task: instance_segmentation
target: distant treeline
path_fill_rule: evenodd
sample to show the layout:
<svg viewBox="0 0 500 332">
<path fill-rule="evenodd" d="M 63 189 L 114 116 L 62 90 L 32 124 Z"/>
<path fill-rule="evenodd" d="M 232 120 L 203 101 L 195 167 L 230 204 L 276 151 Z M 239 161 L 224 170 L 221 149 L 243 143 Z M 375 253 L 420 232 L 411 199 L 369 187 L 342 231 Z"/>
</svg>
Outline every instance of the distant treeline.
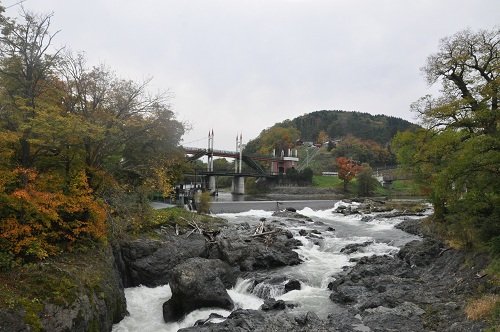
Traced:
<svg viewBox="0 0 500 332">
<path fill-rule="evenodd" d="M 366 113 L 336 110 L 322 110 L 306 114 L 290 120 L 285 120 L 275 126 L 288 127 L 292 126 L 300 131 L 302 140 L 315 142 L 322 131 L 326 132 L 331 139 L 338 139 L 350 135 L 365 140 L 371 140 L 383 145 L 388 144 L 397 132 L 420 127 L 400 118 L 383 115 L 373 115 Z"/>
</svg>

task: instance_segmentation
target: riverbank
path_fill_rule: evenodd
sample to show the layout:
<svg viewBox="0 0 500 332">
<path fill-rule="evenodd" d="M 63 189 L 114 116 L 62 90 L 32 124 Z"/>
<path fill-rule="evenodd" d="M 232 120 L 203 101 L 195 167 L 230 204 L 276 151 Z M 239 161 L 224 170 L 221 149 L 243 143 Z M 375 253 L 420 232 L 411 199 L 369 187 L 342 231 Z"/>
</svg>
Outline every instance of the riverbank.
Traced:
<svg viewBox="0 0 500 332">
<path fill-rule="evenodd" d="M 495 293 L 495 288 L 483 274 L 489 259 L 484 255 L 475 255 L 447 247 L 439 241 L 428 236 L 423 239 L 409 242 L 395 255 L 374 255 L 350 259 L 355 265 L 344 269 L 328 286 L 331 292 L 330 299 L 335 304 L 327 318 L 322 319 L 312 312 L 297 314 L 293 313 L 294 302 L 272 302 L 258 310 L 236 310 L 224 322 L 215 324 L 211 323 L 181 330 L 185 332 L 246 331 L 353 331 L 460 331 L 474 332 L 485 331 L 488 325 L 485 321 L 468 319 L 465 312 L 470 299 L 486 293 Z M 423 234 L 420 220 L 408 219 L 399 227 L 417 234 Z M 361 243 L 352 247 L 354 251 L 364 247 L 367 243 Z"/>
<path fill-rule="evenodd" d="M 144 285 L 158 288 L 127 288 L 124 293 L 134 294 L 135 299 L 126 297 L 130 315 L 112 329 L 116 332 L 144 330 L 173 331 L 186 327 L 188 331 L 463 331 L 483 331 L 489 324 L 483 320 L 468 320 L 465 313 L 471 299 L 498 293 L 484 272 L 489 258 L 453 249 L 428 235 L 420 222 L 430 211 L 425 212 L 425 204 L 415 209 L 415 202 L 392 202 L 368 200 L 360 202 L 294 201 L 307 207 L 297 211 L 285 201 L 280 213 L 275 213 L 274 202 L 234 202 L 234 206 L 247 212 L 218 214 L 228 222 L 216 218 L 205 220 L 181 210 L 165 213 L 159 211 L 144 232 L 122 240 L 111 248 L 106 246 L 73 254 L 29 267 L 30 284 L 20 269 L 2 275 L 3 286 L 0 331 L 108 331 L 125 313 L 123 288 Z M 179 289 L 171 290 L 169 285 L 174 278 L 178 284 L 191 264 L 212 266 L 217 260 L 224 274 L 202 279 L 209 274 L 199 273 L 195 286 L 206 290 L 209 298 L 213 280 L 222 277 L 224 287 L 217 289 L 217 294 L 227 292 L 234 306 L 232 310 L 193 307 L 179 300 L 191 296 L 177 296 L 175 304 L 195 311 L 182 313 L 180 321 L 164 323 L 162 309 L 139 306 L 166 303 Z M 207 319 L 212 312 L 228 316 L 222 324 L 220 316 Z M 152 297 L 153 302 L 143 302 L 146 296 Z M 261 235 L 254 234 L 262 223 Z M 189 285 L 180 287 L 189 291 L 193 287 Z M 318 209 L 310 208 L 316 202 Z M 393 227 L 403 220 L 402 226 Z M 226 272 L 234 275 L 225 278 Z"/>
<path fill-rule="evenodd" d="M 450 248 L 427 235 L 423 238 L 413 237 L 394 228 L 394 224 L 404 221 L 400 228 L 418 235 L 426 234 L 419 221 L 422 217 L 422 207 L 414 209 L 416 202 L 399 202 L 399 211 L 394 211 L 394 202 L 368 200 L 360 202 L 347 202 L 334 204 L 330 201 L 323 201 L 330 207 L 322 210 L 305 209 L 300 211 L 302 217 L 291 209 L 283 214 L 260 210 L 253 210 L 240 213 L 226 213 L 219 215 L 229 220 L 228 229 L 218 236 L 214 258 L 221 259 L 238 269 L 239 282 L 227 291 L 234 302 L 234 311 L 211 309 L 196 310 L 175 324 L 158 325 L 161 331 L 174 331 L 185 326 L 185 331 L 397 331 L 483 331 L 488 323 L 468 319 L 465 312 L 471 298 L 494 292 L 491 284 L 482 273 L 488 261 L 486 256 L 476 256 Z M 295 250 L 303 262 L 270 269 L 266 262 L 284 260 L 267 258 L 266 250 L 256 250 L 249 246 L 252 232 L 264 218 L 268 224 L 285 228 L 294 243 L 302 243 Z M 149 321 L 154 318 L 141 318 L 133 313 L 128 326 L 142 326 L 141 320 Z M 258 237 L 258 243 L 274 251 L 272 238 Z M 262 202 L 238 202 L 242 206 L 262 207 Z M 207 319 L 212 311 L 229 317 L 223 321 L 218 315 Z M 115 331 L 134 331 L 121 325 Z M 286 288 L 292 284 L 297 288 Z M 256 258 L 263 261 L 256 264 Z"/>
</svg>

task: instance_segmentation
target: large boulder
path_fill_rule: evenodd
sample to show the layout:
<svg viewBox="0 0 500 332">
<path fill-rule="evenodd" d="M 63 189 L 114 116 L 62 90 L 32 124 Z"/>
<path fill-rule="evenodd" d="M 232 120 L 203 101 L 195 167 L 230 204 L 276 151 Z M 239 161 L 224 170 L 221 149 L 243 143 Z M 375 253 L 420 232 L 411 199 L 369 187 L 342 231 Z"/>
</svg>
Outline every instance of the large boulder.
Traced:
<svg viewBox="0 0 500 332">
<path fill-rule="evenodd" d="M 234 286 L 236 279 L 231 267 L 223 261 L 217 259 L 191 258 L 178 265 L 171 271 L 170 284 L 172 296 L 168 301 L 163 304 L 163 315 L 166 322 L 176 321 L 180 319 L 185 315 L 196 309 L 207 307 L 215 307 L 229 310 L 233 309 L 234 305 L 226 289 Z"/>
<path fill-rule="evenodd" d="M 358 243 L 354 243 L 346 245 L 345 247 L 340 250 L 340 252 L 345 254 L 348 255 L 358 252 L 360 249 L 368 246 L 374 243 L 372 242 L 374 241 L 364 241 L 366 242 Z"/>
<path fill-rule="evenodd" d="M 426 266 L 434 262 L 435 258 L 438 257 L 442 250 L 443 244 L 437 240 L 429 238 L 426 238 L 422 241 L 416 240 L 410 242 L 403 247 L 398 254 L 398 257 L 404 260 L 408 265 L 412 267 L 419 266 L 419 267 Z"/>
<path fill-rule="evenodd" d="M 144 285 L 151 287 L 162 285 L 170 282 L 170 271 L 178 264 L 192 257 L 207 257 L 207 248 L 205 238 L 199 234 L 193 234 L 188 238 L 172 235 L 163 240 L 146 239 L 144 238 L 123 242 L 115 256 L 117 256 L 124 286 L 129 287 Z"/>
<path fill-rule="evenodd" d="M 210 257 L 218 258 L 233 266 L 237 266 L 242 271 L 251 271 L 300 264 L 299 255 L 293 250 L 302 244 L 299 240 L 292 238 L 290 232 L 282 229 L 272 227 L 266 228 L 265 232 L 270 234 L 262 236 L 253 236 L 253 230 L 249 227 L 236 227 L 226 230 L 218 239 L 216 246 L 212 246 L 210 250 Z"/>
</svg>

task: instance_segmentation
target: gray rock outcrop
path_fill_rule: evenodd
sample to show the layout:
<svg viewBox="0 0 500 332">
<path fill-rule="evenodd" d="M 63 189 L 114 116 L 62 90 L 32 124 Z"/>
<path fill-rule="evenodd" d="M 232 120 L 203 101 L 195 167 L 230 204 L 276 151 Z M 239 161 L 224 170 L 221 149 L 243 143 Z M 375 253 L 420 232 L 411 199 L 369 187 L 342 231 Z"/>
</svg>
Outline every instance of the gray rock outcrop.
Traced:
<svg viewBox="0 0 500 332">
<path fill-rule="evenodd" d="M 229 310 L 233 309 L 234 305 L 226 290 L 234 285 L 236 279 L 232 269 L 228 264 L 217 259 L 192 258 L 176 266 L 171 273 L 170 285 L 172 292 L 172 296 L 163 306 L 163 315 L 166 322 L 176 321 L 192 311 L 200 308 L 215 307 Z"/>
</svg>

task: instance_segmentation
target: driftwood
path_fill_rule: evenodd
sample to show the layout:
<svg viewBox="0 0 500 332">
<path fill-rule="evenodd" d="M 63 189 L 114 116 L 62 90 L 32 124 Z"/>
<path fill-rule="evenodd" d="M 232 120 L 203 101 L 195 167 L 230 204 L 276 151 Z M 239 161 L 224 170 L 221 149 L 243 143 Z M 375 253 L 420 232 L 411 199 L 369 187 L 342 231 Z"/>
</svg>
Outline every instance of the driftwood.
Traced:
<svg viewBox="0 0 500 332">
<path fill-rule="evenodd" d="M 202 233 L 206 239 L 209 243 L 214 243 L 216 242 L 216 238 L 219 233 L 220 235 L 220 230 L 210 231 L 206 231 L 204 229 Z"/>
<path fill-rule="evenodd" d="M 280 232 L 282 230 L 280 229 L 273 229 L 275 230 L 260 233 L 256 234 L 250 235 L 250 237 L 256 237 L 268 235 Z"/>
<path fill-rule="evenodd" d="M 189 226 L 191 226 L 194 230 L 198 231 L 199 234 L 202 234 L 202 230 L 194 220 L 190 221 L 182 217 L 178 217 L 181 219 L 187 222 Z"/>
<path fill-rule="evenodd" d="M 438 256 L 442 256 L 443 253 L 449 250 L 451 250 L 451 247 L 443 249 L 442 249 L 439 254 Z"/>
<path fill-rule="evenodd" d="M 192 233 L 195 233 L 193 232 L 197 229 L 193 228 L 186 236 L 187 239 Z"/>
<path fill-rule="evenodd" d="M 260 234 L 264 232 L 265 225 L 265 221 L 261 221 L 256 229 L 254 233 L 254 235 Z"/>
</svg>

